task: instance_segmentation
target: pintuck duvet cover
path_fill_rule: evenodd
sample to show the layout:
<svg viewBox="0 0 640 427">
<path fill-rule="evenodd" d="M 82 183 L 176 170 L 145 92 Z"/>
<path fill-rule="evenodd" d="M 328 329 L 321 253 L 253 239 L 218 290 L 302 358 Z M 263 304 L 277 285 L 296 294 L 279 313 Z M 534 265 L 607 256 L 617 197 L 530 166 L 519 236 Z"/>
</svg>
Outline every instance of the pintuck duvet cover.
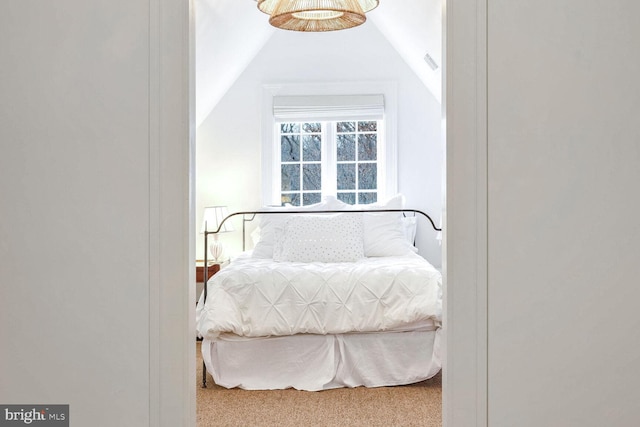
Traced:
<svg viewBox="0 0 640 427">
<path fill-rule="evenodd" d="M 430 330 L 440 325 L 442 310 L 442 283 L 440 273 L 428 262 L 417 254 L 411 253 L 403 256 L 369 257 L 353 262 L 322 263 L 318 262 L 276 262 L 272 259 L 256 259 L 247 254 L 241 255 L 209 280 L 206 304 L 202 295 L 196 311 L 196 324 L 198 335 L 208 340 L 215 340 L 222 334 L 232 334 L 246 338 L 314 334 L 321 335 L 389 331 L 411 331 Z"/>
</svg>

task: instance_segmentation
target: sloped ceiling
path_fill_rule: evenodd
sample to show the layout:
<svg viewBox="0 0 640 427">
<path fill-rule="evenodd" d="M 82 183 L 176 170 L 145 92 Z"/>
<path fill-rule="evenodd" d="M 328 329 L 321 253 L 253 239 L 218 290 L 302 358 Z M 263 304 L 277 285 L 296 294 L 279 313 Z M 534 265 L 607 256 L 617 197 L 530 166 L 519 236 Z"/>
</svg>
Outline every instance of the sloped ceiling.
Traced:
<svg viewBox="0 0 640 427">
<path fill-rule="evenodd" d="M 277 30 L 268 24 L 268 16 L 259 11 L 254 0 L 195 0 L 195 35 L 196 39 L 195 54 L 196 126 L 200 125 L 271 36 Z M 367 21 L 364 25 L 376 25 L 439 102 L 441 98 L 442 18 L 442 0 L 380 0 L 379 7 L 367 14 Z M 434 71 L 423 58 L 428 54 L 439 65 Z"/>
</svg>

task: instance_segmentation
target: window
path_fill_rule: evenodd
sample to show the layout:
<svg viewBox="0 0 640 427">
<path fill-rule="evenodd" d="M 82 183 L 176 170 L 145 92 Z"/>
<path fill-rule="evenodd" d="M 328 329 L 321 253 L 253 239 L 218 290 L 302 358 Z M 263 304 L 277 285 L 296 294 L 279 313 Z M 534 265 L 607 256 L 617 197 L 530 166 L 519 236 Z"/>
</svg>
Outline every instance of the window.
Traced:
<svg viewBox="0 0 640 427">
<path fill-rule="evenodd" d="M 280 175 L 281 201 L 283 205 L 290 204 L 295 206 L 315 204 L 321 201 L 322 193 L 322 159 L 328 156 L 322 156 L 322 143 L 324 139 L 323 123 L 303 123 L 298 122 L 294 123 L 280 123 Z"/>
<path fill-rule="evenodd" d="M 377 201 L 378 178 L 378 121 L 344 121 L 335 123 L 336 134 L 335 139 L 336 163 L 337 171 L 336 175 L 337 197 L 344 202 L 351 204 L 369 204 Z"/>
<path fill-rule="evenodd" d="M 278 124 L 280 148 L 280 199 L 282 204 L 290 204 L 295 206 L 308 205 L 320 202 L 323 195 L 331 194 L 347 204 L 365 204 L 377 202 L 378 196 L 378 131 L 383 121 L 371 120 L 343 120 L 326 122 L 290 122 Z"/>
<path fill-rule="evenodd" d="M 369 204 L 388 197 L 396 191 L 395 144 L 395 110 L 395 91 L 395 86 L 376 94 L 356 95 L 282 95 L 283 86 L 266 87 L 263 108 L 263 189 L 265 205 L 282 205 L 305 206 L 320 202 L 324 196 L 331 195 L 348 204 Z M 327 84 L 317 90 L 327 92 Z"/>
</svg>

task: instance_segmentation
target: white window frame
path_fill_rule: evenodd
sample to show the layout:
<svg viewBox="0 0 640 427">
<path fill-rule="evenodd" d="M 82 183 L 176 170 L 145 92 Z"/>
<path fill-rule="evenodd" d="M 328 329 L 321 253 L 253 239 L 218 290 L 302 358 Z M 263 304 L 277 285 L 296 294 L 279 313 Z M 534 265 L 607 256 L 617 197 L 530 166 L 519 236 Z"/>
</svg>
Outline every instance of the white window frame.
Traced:
<svg viewBox="0 0 640 427">
<path fill-rule="evenodd" d="M 378 200 L 383 200 L 397 193 L 397 86 L 395 82 L 379 82 L 310 83 L 298 84 L 265 84 L 262 88 L 261 131 L 262 135 L 262 205 L 280 205 L 280 180 L 275 178 L 279 175 L 280 151 L 277 147 L 278 133 L 273 115 L 273 101 L 275 96 L 358 95 L 383 95 L 385 104 L 384 123 L 379 131 L 384 140 L 384 145 L 378 154 L 378 161 L 380 165 L 384 165 L 384 170 L 379 167 L 378 186 Z"/>
</svg>

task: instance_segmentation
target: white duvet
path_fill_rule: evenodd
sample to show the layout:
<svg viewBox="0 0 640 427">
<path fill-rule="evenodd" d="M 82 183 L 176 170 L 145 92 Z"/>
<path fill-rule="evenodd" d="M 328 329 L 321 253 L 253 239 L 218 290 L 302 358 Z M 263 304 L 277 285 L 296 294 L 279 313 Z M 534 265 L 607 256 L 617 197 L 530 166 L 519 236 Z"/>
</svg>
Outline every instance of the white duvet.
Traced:
<svg viewBox="0 0 640 427">
<path fill-rule="evenodd" d="M 270 259 L 255 259 L 248 256 L 241 256 L 211 278 L 208 283 L 208 294 L 205 306 L 201 295 L 196 312 L 196 324 L 198 335 L 212 340 L 224 332 L 246 337 L 281 336 L 303 333 L 316 334 L 337 334 L 355 332 L 400 331 L 431 329 L 440 322 L 442 310 L 442 285 L 440 273 L 423 258 L 415 254 L 401 257 L 384 257 L 368 258 L 352 263 L 307 263 L 275 262 Z"/>
</svg>

